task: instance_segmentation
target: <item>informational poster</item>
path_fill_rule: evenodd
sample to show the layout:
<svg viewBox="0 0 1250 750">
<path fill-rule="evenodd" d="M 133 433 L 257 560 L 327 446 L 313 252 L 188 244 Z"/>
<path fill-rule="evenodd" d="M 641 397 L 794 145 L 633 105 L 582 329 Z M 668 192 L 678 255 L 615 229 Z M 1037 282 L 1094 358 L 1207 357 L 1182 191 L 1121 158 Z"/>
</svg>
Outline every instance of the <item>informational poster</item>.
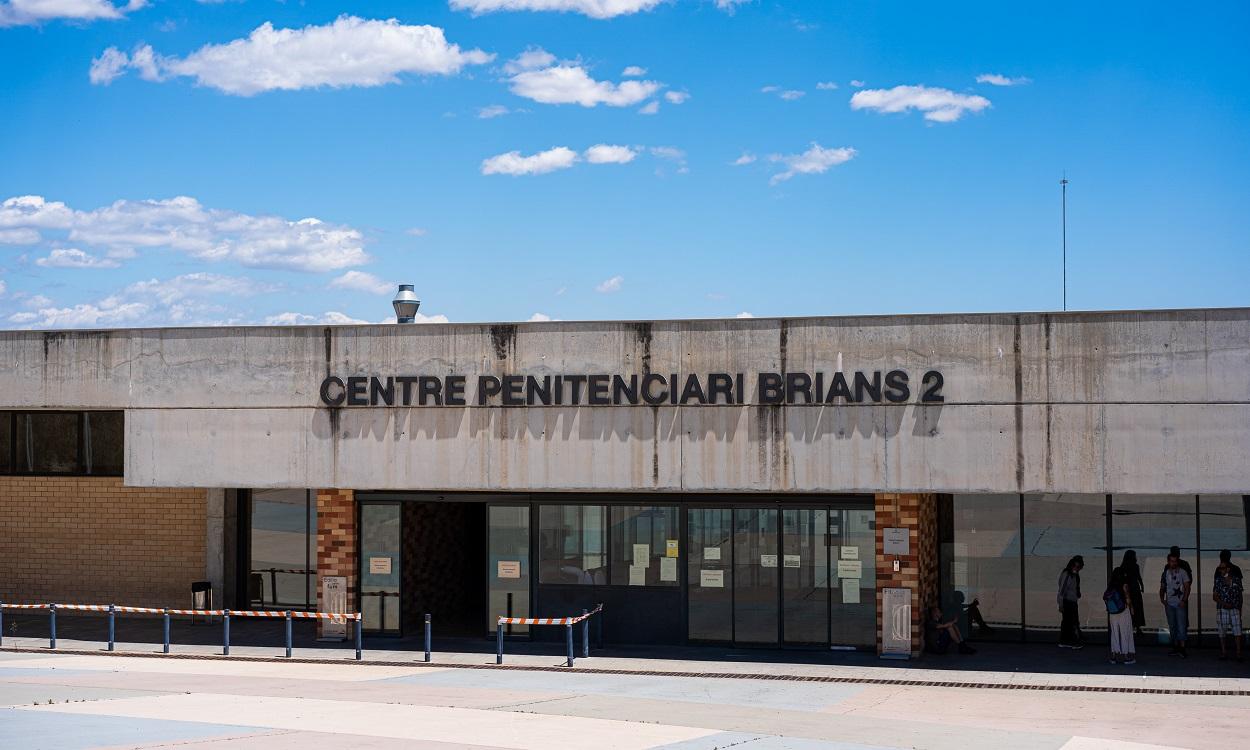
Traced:
<svg viewBox="0 0 1250 750">
<path fill-rule="evenodd" d="M 631 565 L 629 569 L 629 586 L 646 586 L 646 566 Z"/>
<path fill-rule="evenodd" d="M 724 588 L 724 571 L 720 570 L 700 570 L 700 587 L 719 588 Z"/>
<path fill-rule="evenodd" d="M 862 561 L 858 560 L 838 560 L 837 568 L 838 578 L 857 579 L 862 578 Z"/>
<path fill-rule="evenodd" d="M 677 582 L 677 559 L 674 557 L 666 557 L 660 559 L 660 581 L 665 582 Z"/>
<path fill-rule="evenodd" d="M 766 568 L 777 568 L 777 556 L 773 554 L 760 555 L 760 566 Z"/>
<path fill-rule="evenodd" d="M 883 528 L 883 553 L 886 555 L 895 555 L 904 556 L 909 554 L 909 533 L 907 528 Z"/>
<path fill-rule="evenodd" d="M 497 564 L 497 577 L 501 579 L 519 579 L 521 576 L 521 566 L 520 561 L 508 561 L 500 560 Z"/>
<path fill-rule="evenodd" d="M 911 591 L 904 588 L 882 588 L 881 642 L 883 658 L 910 658 L 912 629 L 911 618 Z"/>
<path fill-rule="evenodd" d="M 797 568 L 801 567 L 801 555 L 783 555 L 783 565 L 787 568 Z"/>
<path fill-rule="evenodd" d="M 860 588 L 857 582 L 848 582 L 848 585 L 842 586 L 842 603 L 847 604 L 856 604 L 860 603 Z"/>
<path fill-rule="evenodd" d="M 319 611 L 336 614 L 344 614 L 347 610 L 347 578 L 340 576 L 322 576 L 321 581 L 322 586 L 321 607 Z M 320 640 L 335 641 L 347 640 L 347 622 L 346 618 L 319 619 L 321 633 Z"/>
<path fill-rule="evenodd" d="M 666 542 L 666 558 L 677 558 L 679 555 L 679 549 L 678 540 L 674 539 L 668 539 Z"/>
<path fill-rule="evenodd" d="M 859 560 L 859 548 L 856 546 L 842 546 L 840 553 L 840 559 L 845 560 Z"/>
<path fill-rule="evenodd" d="M 632 561 L 634 565 L 639 565 L 645 567 L 649 565 L 650 557 L 650 544 L 632 544 L 632 552 L 633 556 Z"/>
<path fill-rule="evenodd" d="M 703 547 L 703 559 L 709 561 L 717 561 L 721 560 L 721 547 Z"/>
<path fill-rule="evenodd" d="M 392 571 L 392 559 L 389 557 L 369 557 L 369 573 L 376 575 L 390 575 Z"/>
</svg>

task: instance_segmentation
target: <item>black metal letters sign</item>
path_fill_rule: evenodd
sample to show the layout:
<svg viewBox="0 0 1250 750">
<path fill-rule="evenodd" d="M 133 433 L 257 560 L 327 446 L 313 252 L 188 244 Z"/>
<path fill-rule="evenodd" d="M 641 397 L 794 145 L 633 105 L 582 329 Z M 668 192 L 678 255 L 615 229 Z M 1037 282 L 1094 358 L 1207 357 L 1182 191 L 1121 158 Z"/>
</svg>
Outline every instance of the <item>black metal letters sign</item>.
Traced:
<svg viewBox="0 0 1250 750">
<path fill-rule="evenodd" d="M 588 374 L 477 376 L 469 397 L 469 379 L 464 375 L 327 376 L 320 385 L 320 400 L 328 407 L 357 406 L 464 406 L 473 405 L 511 407 L 546 406 L 729 405 L 798 405 L 864 403 L 905 403 L 914 399 L 921 403 L 942 403 L 944 379 L 938 370 L 927 371 L 916 385 L 905 370 L 843 373 L 763 372 L 755 374 L 748 389 L 748 377 L 742 373 L 610 375 Z"/>
</svg>

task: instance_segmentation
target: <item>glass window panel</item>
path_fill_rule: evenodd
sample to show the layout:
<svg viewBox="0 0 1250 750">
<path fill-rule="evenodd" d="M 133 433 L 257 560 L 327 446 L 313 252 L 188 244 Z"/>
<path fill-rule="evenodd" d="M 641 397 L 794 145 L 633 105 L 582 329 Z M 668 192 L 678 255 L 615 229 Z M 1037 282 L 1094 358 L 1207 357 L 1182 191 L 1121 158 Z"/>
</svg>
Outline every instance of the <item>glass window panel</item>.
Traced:
<svg viewBox="0 0 1250 750">
<path fill-rule="evenodd" d="M 492 506 L 488 510 L 489 537 L 488 544 L 490 586 L 489 591 L 487 631 L 494 634 L 499 616 L 527 617 L 530 613 L 529 583 L 531 573 L 529 555 L 529 508 L 525 506 Z M 528 626 L 512 625 L 507 632 L 518 633 L 528 632 Z"/>
<path fill-rule="evenodd" d="M 13 450 L 12 432 L 14 417 L 13 412 L 0 412 L 0 475 L 14 472 L 13 459 Z"/>
<path fill-rule="evenodd" d="M 1200 597 L 1202 632 L 1217 633 L 1215 603 L 1211 598 L 1212 586 L 1219 561 L 1219 551 L 1227 548 L 1231 554 L 1231 562 L 1244 572 L 1250 565 L 1250 495 L 1203 495 L 1199 497 L 1202 586 L 1205 593 Z"/>
<path fill-rule="evenodd" d="M 784 509 L 782 513 L 782 542 L 783 634 L 787 643 L 802 644 L 827 644 L 829 636 L 829 603 L 828 512 L 824 509 Z"/>
<path fill-rule="evenodd" d="M 691 640 L 732 641 L 733 592 L 732 547 L 733 531 L 732 510 L 722 508 L 689 508 L 687 514 L 689 544 L 687 549 L 688 573 L 688 635 Z"/>
<path fill-rule="evenodd" d="M 831 635 L 833 645 L 852 646 L 874 646 L 876 641 L 875 512 L 870 509 L 838 509 L 830 513 L 831 556 L 836 556 L 833 562 L 834 574 L 831 580 Z M 838 561 L 844 561 L 842 573 L 838 572 Z M 842 577 L 843 573 L 849 574 L 859 572 L 858 578 L 852 576 Z"/>
<path fill-rule="evenodd" d="M 123 448 L 124 412 L 84 412 L 83 428 L 84 432 L 84 469 L 87 474 L 105 476 L 119 476 L 123 475 L 124 452 Z"/>
<path fill-rule="evenodd" d="M 252 608 L 302 609 L 308 607 L 308 492 L 304 490 L 253 490 L 251 505 L 249 588 Z"/>
<path fill-rule="evenodd" d="M 1112 499 L 1114 562 L 1119 565 L 1126 550 L 1135 550 L 1144 585 L 1142 635 L 1137 641 L 1137 646 L 1170 642 L 1165 609 L 1159 600 L 1158 592 L 1169 549 L 1173 545 L 1180 547 L 1182 560 L 1189 565 L 1193 580 L 1190 602 L 1202 597 L 1204 589 L 1198 575 L 1196 502 L 1194 495 L 1114 495 Z M 1196 611 L 1191 613 L 1189 627 L 1197 632 L 1199 623 Z"/>
<path fill-rule="evenodd" d="M 361 552 L 361 600 L 363 619 L 362 628 L 371 631 L 396 632 L 400 631 L 402 562 L 401 557 L 402 505 L 396 503 L 364 503 L 360 506 L 361 518 L 360 546 Z"/>
<path fill-rule="evenodd" d="M 25 473 L 42 474 L 66 474 L 79 472 L 78 454 L 79 450 L 79 413 L 43 412 L 18 415 L 17 450 L 19 470 Z"/>
<path fill-rule="evenodd" d="M 545 584 L 602 585 L 607 583 L 607 563 L 605 551 L 606 515 L 602 506 L 584 505 L 544 505 L 539 507 L 539 582 Z"/>
<path fill-rule="evenodd" d="M 308 610 L 316 609 L 318 580 L 317 571 L 317 543 L 318 535 L 316 494 L 310 490 L 306 490 L 308 514 L 307 563 L 308 574 L 306 578 L 306 591 Z"/>
<path fill-rule="evenodd" d="M 1085 566 L 1081 573 L 1080 628 L 1089 641 L 1105 641 L 1107 637 L 1107 614 L 1101 598 L 1107 582 L 1106 496 L 1074 494 L 1024 495 L 1025 601 L 1026 625 L 1030 632 L 1043 633 L 1046 638 L 1058 638 L 1061 618 L 1056 600 L 1059 576 L 1072 556 L 1083 555 Z"/>
<path fill-rule="evenodd" d="M 734 540 L 734 641 L 743 644 L 777 644 L 779 630 L 779 605 L 778 594 L 780 566 L 778 536 L 778 509 L 735 509 L 734 514 L 735 531 Z"/>
<path fill-rule="evenodd" d="M 1021 626 L 1020 541 L 1019 495 L 1014 494 L 955 495 L 951 498 L 941 556 L 943 610 L 947 617 L 959 616 L 962 633 L 981 639 L 989 637 L 1019 639 Z M 991 632 L 973 628 L 967 611 L 974 601 Z"/>
<path fill-rule="evenodd" d="M 613 506 L 609 508 L 611 518 L 612 572 L 612 585 L 678 586 L 677 563 L 680 552 L 677 508 L 670 506 Z"/>
</svg>

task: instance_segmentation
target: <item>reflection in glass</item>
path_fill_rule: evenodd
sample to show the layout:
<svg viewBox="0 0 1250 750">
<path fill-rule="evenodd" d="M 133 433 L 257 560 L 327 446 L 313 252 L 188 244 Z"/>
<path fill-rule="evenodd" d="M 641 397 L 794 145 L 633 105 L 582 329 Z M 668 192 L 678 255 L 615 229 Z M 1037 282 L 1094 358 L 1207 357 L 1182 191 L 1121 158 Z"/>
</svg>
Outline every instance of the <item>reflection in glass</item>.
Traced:
<svg viewBox="0 0 1250 750">
<path fill-rule="evenodd" d="M 875 645 L 876 639 L 875 512 L 871 509 L 832 510 L 829 517 L 833 574 L 831 581 L 831 636 L 833 645 L 862 647 Z"/>
<path fill-rule="evenodd" d="M 678 508 L 671 506 L 611 506 L 612 585 L 678 586 L 677 563 L 680 549 L 678 535 Z"/>
<path fill-rule="evenodd" d="M 398 632 L 400 628 L 401 592 L 400 584 L 402 568 L 401 551 L 402 507 L 399 502 L 389 503 L 362 503 L 360 507 L 361 526 L 360 537 L 361 561 L 361 602 L 363 618 L 363 629 L 373 631 Z"/>
<path fill-rule="evenodd" d="M 79 413 L 46 412 L 18 414 L 16 454 L 19 472 L 37 474 L 69 474 L 79 472 Z"/>
<path fill-rule="evenodd" d="M 1139 645 L 1170 642 L 1165 609 L 1159 600 L 1158 592 L 1169 549 L 1173 545 L 1180 547 L 1182 560 L 1190 566 L 1192 582 L 1190 605 L 1195 604 L 1205 591 L 1209 592 L 1198 579 L 1196 502 L 1194 495 L 1114 495 L 1112 499 L 1112 536 L 1115 561 L 1118 566 L 1124 550 L 1132 549 L 1136 551 L 1144 585 L 1143 601 L 1145 624 L 1139 637 Z M 1190 628 L 1196 633 L 1199 627 L 1198 612 L 1190 611 Z"/>
<path fill-rule="evenodd" d="M 829 601 L 828 512 L 824 509 L 782 509 L 782 557 L 781 563 L 783 591 L 783 633 L 786 642 L 794 644 L 828 644 Z"/>
<path fill-rule="evenodd" d="M 119 411 L 113 412 L 84 412 L 83 417 L 83 470 L 89 475 L 118 476 L 123 475 L 124 452 L 123 447 L 124 413 Z"/>
<path fill-rule="evenodd" d="M 780 564 L 778 557 L 778 511 L 774 509 L 734 509 L 734 604 L 735 642 L 743 644 L 776 644 L 778 639 L 779 619 L 778 593 Z"/>
<path fill-rule="evenodd" d="M 732 625 L 733 605 L 733 572 L 732 567 L 733 539 L 732 510 L 720 508 L 690 508 L 687 512 L 688 536 L 687 558 L 688 562 L 688 636 L 691 640 L 728 641 L 733 639 Z"/>
<path fill-rule="evenodd" d="M 1059 577 L 1069 559 L 1076 555 L 1083 555 L 1085 566 L 1081 573 L 1080 628 L 1087 640 L 1105 641 L 1107 637 L 1107 614 L 1102 598 L 1107 582 L 1106 496 L 1073 494 L 1024 495 L 1023 505 L 1025 522 L 1024 535 L 1026 584 L 1025 597 L 1026 625 L 1029 631 L 1058 635 L 1061 617 L 1056 600 Z"/>
<path fill-rule="evenodd" d="M 1201 631 L 1214 634 L 1218 632 L 1215 605 L 1211 598 L 1212 586 L 1219 561 L 1219 550 L 1228 549 L 1231 554 L 1231 562 L 1241 568 L 1243 574 L 1250 566 L 1250 496 L 1234 495 L 1201 495 L 1199 499 L 1201 550 L 1200 558 L 1202 575 L 1200 605 Z M 1197 633 L 1197 623 L 1191 623 L 1191 630 Z"/>
<path fill-rule="evenodd" d="M 498 616 L 528 617 L 530 612 L 529 582 L 530 578 L 529 541 L 529 506 L 511 506 L 491 505 L 488 509 L 489 538 L 488 543 L 489 580 L 487 632 L 492 633 L 496 630 Z M 512 625 L 507 632 L 516 633 L 528 632 L 528 626 Z"/>
<path fill-rule="evenodd" d="M 1017 640 L 1021 637 L 1020 539 L 1020 495 L 961 495 L 952 496 L 942 513 L 943 534 L 941 556 L 942 606 L 945 617 L 959 617 L 961 632 L 978 639 L 995 638 Z M 981 616 L 992 630 L 972 629 L 967 609 L 975 600 L 978 604 Z"/>
<path fill-rule="evenodd" d="M 604 507 L 595 505 L 544 505 L 539 507 L 539 582 L 543 584 L 601 585 L 607 584 L 605 544 L 606 530 L 606 516 Z"/>
<path fill-rule="evenodd" d="M 0 474 L 8 474 L 13 472 L 13 444 L 12 440 L 13 422 L 16 416 L 11 412 L 0 411 Z"/>
<path fill-rule="evenodd" d="M 315 585 L 315 526 L 311 525 L 309 491 L 300 489 L 254 490 L 251 497 L 249 540 L 250 561 L 249 568 L 249 606 L 255 608 L 309 610 L 315 602 L 315 596 L 310 596 Z"/>
</svg>

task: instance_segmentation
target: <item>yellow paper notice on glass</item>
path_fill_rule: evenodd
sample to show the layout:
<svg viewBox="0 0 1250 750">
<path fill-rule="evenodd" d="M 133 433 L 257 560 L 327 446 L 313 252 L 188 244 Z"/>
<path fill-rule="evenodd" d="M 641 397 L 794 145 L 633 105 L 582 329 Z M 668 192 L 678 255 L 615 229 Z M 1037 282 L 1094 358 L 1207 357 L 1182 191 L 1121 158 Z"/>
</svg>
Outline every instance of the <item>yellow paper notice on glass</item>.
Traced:
<svg viewBox="0 0 1250 750">
<path fill-rule="evenodd" d="M 679 555 L 679 551 L 678 540 L 674 539 L 668 539 L 666 542 L 666 557 L 671 558 L 677 558 Z"/>
</svg>

